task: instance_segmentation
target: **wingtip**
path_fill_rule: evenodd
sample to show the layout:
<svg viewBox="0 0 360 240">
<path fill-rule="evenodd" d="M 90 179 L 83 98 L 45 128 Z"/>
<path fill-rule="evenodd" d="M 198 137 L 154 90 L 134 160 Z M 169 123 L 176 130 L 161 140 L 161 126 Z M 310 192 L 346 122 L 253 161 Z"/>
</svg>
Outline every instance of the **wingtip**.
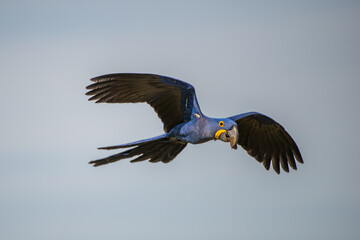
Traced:
<svg viewBox="0 0 360 240">
<path fill-rule="evenodd" d="M 301 156 L 296 156 L 297 161 L 302 164 L 304 164 L 304 162 Z"/>
<path fill-rule="evenodd" d="M 91 81 L 96 82 L 100 79 L 100 76 L 96 76 L 98 77 L 94 77 L 90 79 Z"/>
</svg>

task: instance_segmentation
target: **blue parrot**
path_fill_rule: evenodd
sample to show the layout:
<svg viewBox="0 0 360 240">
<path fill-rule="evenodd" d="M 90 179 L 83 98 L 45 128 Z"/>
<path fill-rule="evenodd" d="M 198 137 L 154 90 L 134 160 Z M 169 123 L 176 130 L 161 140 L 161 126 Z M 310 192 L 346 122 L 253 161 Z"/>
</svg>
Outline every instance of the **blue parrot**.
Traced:
<svg viewBox="0 0 360 240">
<path fill-rule="evenodd" d="M 295 142 L 280 124 L 267 116 L 256 112 L 248 112 L 226 118 L 211 118 L 204 115 L 201 111 L 196 96 L 194 87 L 190 84 L 173 78 L 154 74 L 120 73 L 100 76 L 91 79 L 94 83 L 88 86 L 86 95 L 92 96 L 89 100 L 96 100 L 96 103 L 102 102 L 111 103 L 129 103 L 146 102 L 154 109 L 163 123 L 165 133 L 155 137 L 120 145 L 98 148 L 108 150 L 112 149 L 127 148 L 127 150 L 105 158 L 88 162 L 95 167 L 118 161 L 124 159 L 136 157 L 130 162 L 137 162 L 147 160 L 151 162 L 160 162 L 167 163 L 174 159 L 189 143 L 198 144 L 213 140 L 219 140 L 230 143 L 231 148 L 237 149 L 237 143 L 269 171 L 271 162 L 275 172 L 280 173 L 280 164 L 284 171 L 289 172 L 289 166 L 296 171 L 296 162 L 303 163 L 300 152 Z"/>
</svg>

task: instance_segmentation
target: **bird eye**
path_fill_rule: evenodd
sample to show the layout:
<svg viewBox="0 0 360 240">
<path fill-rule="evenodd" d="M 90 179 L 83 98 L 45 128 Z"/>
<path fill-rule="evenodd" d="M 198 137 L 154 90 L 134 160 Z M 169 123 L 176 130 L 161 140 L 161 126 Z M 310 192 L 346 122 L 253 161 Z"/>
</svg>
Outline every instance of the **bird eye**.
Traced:
<svg viewBox="0 0 360 240">
<path fill-rule="evenodd" d="M 223 127 L 224 126 L 224 122 L 222 121 L 220 121 L 219 124 L 220 127 Z"/>
</svg>

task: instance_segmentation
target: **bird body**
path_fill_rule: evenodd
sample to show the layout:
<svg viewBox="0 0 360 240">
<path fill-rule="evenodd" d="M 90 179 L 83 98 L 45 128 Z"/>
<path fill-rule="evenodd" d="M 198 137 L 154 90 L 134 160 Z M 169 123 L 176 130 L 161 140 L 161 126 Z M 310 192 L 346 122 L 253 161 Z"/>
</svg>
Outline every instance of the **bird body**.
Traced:
<svg viewBox="0 0 360 240">
<path fill-rule="evenodd" d="M 195 144 L 203 143 L 211 140 L 215 140 L 215 135 L 216 131 L 221 130 L 218 124 L 221 120 L 216 119 L 207 117 L 203 115 L 198 115 L 194 117 L 189 121 L 184 124 L 180 125 L 177 130 L 176 135 L 179 140 L 190 143 Z M 236 122 L 230 121 L 234 124 Z"/>
<path fill-rule="evenodd" d="M 187 83 L 173 78 L 152 74 L 121 73 L 104 75 L 91 79 L 95 83 L 87 87 L 90 91 L 85 94 L 93 96 L 88 100 L 98 100 L 95 102 L 123 103 L 146 102 L 152 106 L 164 124 L 165 133 L 155 137 L 125 144 L 99 148 L 106 149 L 131 148 L 120 153 L 101 159 L 89 162 L 95 166 L 99 166 L 123 159 L 137 157 L 130 162 L 144 161 L 168 163 L 173 159 L 185 148 L 188 143 L 198 144 L 213 140 L 220 140 L 224 142 L 230 142 L 230 146 L 235 149 L 240 145 L 252 156 L 264 165 L 268 171 L 271 162 L 275 172 L 280 173 L 280 165 L 287 173 L 289 170 L 288 165 L 296 170 L 295 158 L 298 162 L 303 163 L 300 152 L 294 141 L 281 125 L 265 115 L 255 112 L 249 112 L 226 118 L 212 118 L 205 116 L 201 111 L 196 96 L 194 87 Z"/>
</svg>

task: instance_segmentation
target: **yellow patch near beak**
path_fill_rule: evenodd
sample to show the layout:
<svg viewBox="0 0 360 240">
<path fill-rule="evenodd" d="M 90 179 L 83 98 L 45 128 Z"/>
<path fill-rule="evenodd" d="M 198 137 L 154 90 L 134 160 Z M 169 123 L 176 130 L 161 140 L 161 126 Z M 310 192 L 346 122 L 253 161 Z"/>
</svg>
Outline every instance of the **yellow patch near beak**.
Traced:
<svg viewBox="0 0 360 240">
<path fill-rule="evenodd" d="M 215 134 L 215 139 L 219 139 L 219 137 L 222 133 L 226 133 L 226 131 L 227 130 L 222 129 L 218 130 Z"/>
</svg>

